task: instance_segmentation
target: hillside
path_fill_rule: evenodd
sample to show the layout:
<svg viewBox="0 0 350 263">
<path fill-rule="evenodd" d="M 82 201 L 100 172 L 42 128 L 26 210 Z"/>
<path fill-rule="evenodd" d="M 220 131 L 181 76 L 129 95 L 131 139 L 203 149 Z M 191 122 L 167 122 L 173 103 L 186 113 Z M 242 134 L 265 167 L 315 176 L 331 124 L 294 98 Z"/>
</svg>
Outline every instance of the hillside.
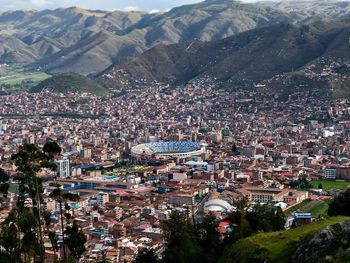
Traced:
<svg viewBox="0 0 350 263">
<path fill-rule="evenodd" d="M 116 11 L 112 12 L 84 10 L 73 6 L 72 8 L 51 10 L 35 11 L 25 11 L 5 12 L 0 15 L 0 63 L 12 63 L 26 65 L 30 65 L 32 68 L 55 72 L 66 72 L 73 71 L 85 74 L 93 72 L 97 72 L 109 66 L 119 54 L 133 55 L 133 48 L 134 42 L 128 38 L 124 39 L 120 34 L 127 28 L 137 22 L 147 14 L 140 12 L 126 12 Z"/>
<path fill-rule="evenodd" d="M 63 9 L 36 11 L 18 11 L 4 12 L 0 14 L 0 63 L 14 63 L 28 66 L 36 70 L 38 69 L 48 72 L 77 72 L 86 75 L 104 70 L 113 64 L 118 63 L 126 57 L 138 55 L 158 44 L 170 44 L 193 40 L 214 41 L 235 35 L 252 29 L 284 23 L 309 23 L 320 18 L 327 19 L 333 19 L 341 17 L 350 13 L 349 3 L 345 1 L 288 1 L 281 3 L 268 2 L 250 3 L 228 0 L 208 0 L 197 4 L 178 7 L 164 13 L 154 13 L 150 14 L 142 12 L 102 11 L 86 10 L 75 7 Z"/>
<path fill-rule="evenodd" d="M 56 75 L 43 81 L 36 86 L 30 89 L 30 92 L 36 93 L 45 90 L 49 90 L 52 92 L 58 92 L 62 93 L 71 92 L 86 92 L 94 94 L 100 96 L 107 94 L 108 91 L 102 86 L 95 81 L 91 79 L 75 73 L 65 73 Z"/>
<path fill-rule="evenodd" d="M 301 263 L 306 262 L 331 262 L 324 259 L 327 255 L 335 257 L 336 255 L 341 258 L 341 253 L 345 251 L 350 245 L 347 238 L 350 233 L 350 221 L 345 217 L 334 217 L 319 222 L 306 225 L 293 229 L 285 231 L 265 233 L 258 234 L 244 239 L 240 240 L 224 253 L 224 257 L 219 262 L 224 263 L 232 262 L 232 258 L 235 258 L 236 262 L 246 263 L 251 262 L 261 263 L 265 262 L 272 263 L 276 262 L 281 263 L 297 262 Z M 330 261 L 333 262 L 343 262 L 341 261 Z"/>
<path fill-rule="evenodd" d="M 350 6 L 350 1 L 325 0 L 316 1 L 304 0 L 285 0 L 283 1 L 274 1 L 274 7 L 288 13 L 293 16 L 297 17 L 297 21 L 298 20 L 304 23 L 309 23 L 313 21 L 321 20 L 325 20 L 338 19 L 343 17 L 349 14 Z"/>
<path fill-rule="evenodd" d="M 130 58 L 104 72 L 101 77 L 110 87 L 116 87 L 133 84 L 133 80 L 142 80 L 146 83 L 159 82 L 171 84 L 180 84 L 205 79 L 222 86 L 231 88 L 252 87 L 256 84 L 262 83 L 272 88 L 286 86 L 286 90 L 288 90 L 285 78 L 298 73 L 300 77 L 306 78 L 308 72 L 312 70 L 314 78 L 308 80 L 315 88 L 320 82 L 319 76 L 327 65 L 336 61 L 347 69 L 347 64 L 350 60 L 348 49 L 348 39 L 350 35 L 350 19 L 339 19 L 341 20 L 319 22 L 308 25 L 297 25 L 283 24 L 251 30 L 222 40 L 211 42 L 204 42 L 196 41 L 176 44 L 167 46 L 160 45 L 135 58 Z M 344 80 L 350 76 L 347 70 L 343 71 Z M 296 82 L 291 82 L 289 89 L 293 88 Z"/>
</svg>

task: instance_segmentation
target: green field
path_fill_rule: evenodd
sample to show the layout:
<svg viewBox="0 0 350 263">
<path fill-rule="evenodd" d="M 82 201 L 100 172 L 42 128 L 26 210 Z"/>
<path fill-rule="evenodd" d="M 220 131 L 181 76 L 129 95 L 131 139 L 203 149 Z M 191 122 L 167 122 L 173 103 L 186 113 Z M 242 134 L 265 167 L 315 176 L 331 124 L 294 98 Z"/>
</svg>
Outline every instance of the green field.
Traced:
<svg viewBox="0 0 350 263">
<path fill-rule="evenodd" d="M 43 72 L 28 71 L 21 69 L 23 68 L 12 66 L 3 66 L 1 67 L 0 68 L 0 86 L 3 85 L 9 86 L 6 88 L 20 88 L 21 85 L 25 85 L 36 84 L 50 77 L 51 76 Z"/>
<path fill-rule="evenodd" d="M 259 252 L 263 251 L 269 262 L 273 262 L 286 263 L 290 262 L 291 257 L 295 250 L 297 242 L 304 236 L 310 234 L 315 233 L 329 225 L 333 225 L 342 221 L 350 219 L 349 217 L 332 217 L 322 221 L 316 222 L 296 228 L 285 231 L 258 234 L 238 241 L 233 249 L 237 251 L 242 251 L 240 255 L 242 258 L 249 257 L 249 255 L 245 255 L 243 254 L 252 252 L 251 249 L 253 247 L 255 251 Z"/>
<path fill-rule="evenodd" d="M 306 211 L 307 212 L 309 212 L 315 217 L 327 215 L 328 208 L 329 206 L 328 202 L 320 200 L 317 200 L 311 208 Z"/>
<path fill-rule="evenodd" d="M 292 207 L 291 207 L 284 211 L 284 213 L 287 217 L 288 216 L 292 215 L 293 212 L 298 211 L 302 211 L 306 205 L 308 205 L 311 201 L 312 200 L 308 199 L 300 203 Z"/>
<path fill-rule="evenodd" d="M 30 82 L 37 83 L 48 78 L 50 76 L 45 73 L 40 72 L 36 73 L 28 73 L 24 72 L 22 73 L 15 73 L 15 74 L 3 77 L 0 77 L 0 84 L 11 85 L 9 86 L 19 85 L 23 83 L 24 82 Z"/>
<path fill-rule="evenodd" d="M 349 184 L 348 182 L 342 181 L 333 181 L 319 180 L 315 180 L 310 182 L 311 183 L 313 188 L 318 188 L 319 184 L 322 184 L 324 190 L 337 189 L 339 189 L 344 190 L 348 188 Z"/>
<path fill-rule="evenodd" d="M 315 217 L 322 216 L 326 216 L 327 214 L 328 206 L 329 206 L 327 201 L 319 200 L 312 200 L 308 199 L 306 200 L 305 200 L 299 204 L 292 207 L 284 211 L 285 215 L 288 216 L 292 215 L 292 213 L 297 211 L 304 212 L 308 212 L 313 214 L 311 215 Z"/>
</svg>

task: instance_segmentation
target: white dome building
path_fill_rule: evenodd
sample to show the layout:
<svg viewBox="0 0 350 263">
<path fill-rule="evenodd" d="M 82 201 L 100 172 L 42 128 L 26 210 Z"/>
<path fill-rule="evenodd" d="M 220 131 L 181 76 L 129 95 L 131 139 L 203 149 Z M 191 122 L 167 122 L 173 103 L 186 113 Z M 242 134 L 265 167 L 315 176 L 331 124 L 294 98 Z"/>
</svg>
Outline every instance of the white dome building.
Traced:
<svg viewBox="0 0 350 263">
<path fill-rule="evenodd" d="M 219 199 L 213 199 L 208 201 L 207 201 L 204 206 L 204 210 L 208 212 L 219 212 L 223 213 L 233 211 L 234 209 L 234 207 L 232 206 L 226 201 Z"/>
</svg>

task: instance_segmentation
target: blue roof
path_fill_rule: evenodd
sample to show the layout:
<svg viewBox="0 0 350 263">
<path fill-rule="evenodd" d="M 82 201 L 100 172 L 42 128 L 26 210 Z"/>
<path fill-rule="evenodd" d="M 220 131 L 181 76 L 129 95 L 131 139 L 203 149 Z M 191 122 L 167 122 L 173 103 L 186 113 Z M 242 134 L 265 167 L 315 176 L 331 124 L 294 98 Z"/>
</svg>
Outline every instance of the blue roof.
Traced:
<svg viewBox="0 0 350 263">
<path fill-rule="evenodd" d="M 74 165 L 73 168 L 90 169 L 92 169 L 97 167 L 96 165 L 92 164 L 80 164 L 78 165 Z"/>
<path fill-rule="evenodd" d="M 299 212 L 295 212 L 294 215 L 294 217 L 300 218 L 303 217 L 310 217 L 313 215 L 311 213 Z"/>
<path fill-rule="evenodd" d="M 195 151 L 199 149 L 201 144 L 199 143 L 201 142 L 183 141 L 160 141 L 158 142 L 146 143 L 145 146 L 152 150 L 155 153 L 183 153 Z"/>
</svg>

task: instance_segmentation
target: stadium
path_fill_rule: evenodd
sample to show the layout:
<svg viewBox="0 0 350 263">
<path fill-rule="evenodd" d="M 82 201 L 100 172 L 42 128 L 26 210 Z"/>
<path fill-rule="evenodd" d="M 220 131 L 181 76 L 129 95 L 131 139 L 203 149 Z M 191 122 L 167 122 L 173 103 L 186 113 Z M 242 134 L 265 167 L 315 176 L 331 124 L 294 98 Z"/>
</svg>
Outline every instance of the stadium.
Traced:
<svg viewBox="0 0 350 263">
<path fill-rule="evenodd" d="M 145 155 L 149 156 L 154 155 L 161 157 L 180 157 L 185 158 L 189 157 L 198 156 L 205 152 L 205 147 L 200 142 L 184 141 L 162 141 L 158 142 L 154 142 L 142 144 L 132 147 L 131 152 L 132 157 L 140 157 Z"/>
</svg>

